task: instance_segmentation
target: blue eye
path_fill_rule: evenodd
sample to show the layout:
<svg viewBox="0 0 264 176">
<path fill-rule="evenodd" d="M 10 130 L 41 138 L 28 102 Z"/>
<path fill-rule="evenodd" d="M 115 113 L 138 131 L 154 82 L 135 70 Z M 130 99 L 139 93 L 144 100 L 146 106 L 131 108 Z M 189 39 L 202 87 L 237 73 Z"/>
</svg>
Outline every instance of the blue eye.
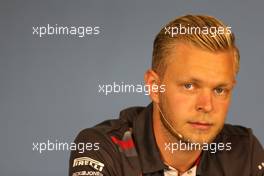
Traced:
<svg viewBox="0 0 264 176">
<path fill-rule="evenodd" d="M 221 94 L 225 93 L 225 89 L 221 88 L 220 86 L 219 88 L 215 88 L 215 93 L 219 95 L 223 95 Z"/>
<path fill-rule="evenodd" d="M 194 87 L 192 83 L 186 83 L 188 84 L 184 84 L 184 88 L 188 90 L 192 90 Z"/>
</svg>

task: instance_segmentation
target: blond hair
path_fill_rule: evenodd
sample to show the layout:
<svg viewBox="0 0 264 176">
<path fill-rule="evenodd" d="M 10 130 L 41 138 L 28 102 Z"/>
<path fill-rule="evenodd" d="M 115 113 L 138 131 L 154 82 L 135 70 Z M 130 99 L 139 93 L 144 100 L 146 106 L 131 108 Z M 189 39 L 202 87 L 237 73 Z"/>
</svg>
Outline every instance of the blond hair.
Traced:
<svg viewBox="0 0 264 176">
<path fill-rule="evenodd" d="M 165 72 L 167 64 L 166 57 L 170 51 L 170 49 L 174 46 L 176 42 L 182 42 L 193 45 L 206 50 L 214 52 L 230 50 L 234 50 L 235 67 L 236 75 L 239 70 L 239 64 L 240 58 L 239 51 L 235 44 L 235 35 L 230 31 L 231 27 L 228 27 L 219 20 L 215 18 L 210 16 L 198 15 L 187 15 L 178 18 L 168 23 L 157 35 L 154 41 L 153 47 L 152 64 L 152 69 L 162 76 Z M 211 29 L 216 29 L 220 31 L 212 33 Z"/>
</svg>

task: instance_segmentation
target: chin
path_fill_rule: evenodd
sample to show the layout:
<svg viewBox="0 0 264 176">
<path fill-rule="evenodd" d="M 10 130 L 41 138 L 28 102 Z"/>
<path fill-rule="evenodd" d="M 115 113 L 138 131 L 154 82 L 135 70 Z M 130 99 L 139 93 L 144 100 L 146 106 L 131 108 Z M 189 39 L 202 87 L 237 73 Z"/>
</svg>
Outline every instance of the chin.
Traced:
<svg viewBox="0 0 264 176">
<path fill-rule="evenodd" d="M 186 134 L 187 140 L 188 138 L 190 142 L 197 143 L 201 143 L 199 144 L 205 143 L 209 143 L 213 142 L 213 141 L 219 133 L 220 132 L 222 128 L 220 127 L 216 128 L 213 128 L 206 132 L 199 131 L 190 133 L 188 134 Z"/>
<path fill-rule="evenodd" d="M 212 135 L 211 133 L 211 135 L 207 134 L 208 135 L 204 134 L 191 134 L 189 137 L 187 134 L 185 141 L 189 142 L 190 143 L 200 143 L 198 144 L 210 143 L 215 139 L 216 135 Z"/>
</svg>

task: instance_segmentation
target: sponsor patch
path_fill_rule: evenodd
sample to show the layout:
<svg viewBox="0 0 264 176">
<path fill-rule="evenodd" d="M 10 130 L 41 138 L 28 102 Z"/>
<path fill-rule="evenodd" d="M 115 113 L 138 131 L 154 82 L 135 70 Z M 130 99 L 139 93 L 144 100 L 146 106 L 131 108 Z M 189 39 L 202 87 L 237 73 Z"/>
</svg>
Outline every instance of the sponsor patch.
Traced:
<svg viewBox="0 0 264 176">
<path fill-rule="evenodd" d="M 97 171 L 81 171 L 73 173 L 73 175 L 71 176 L 103 176 L 103 174 L 101 172 Z"/>
<path fill-rule="evenodd" d="M 98 171 L 102 171 L 104 166 L 104 164 L 98 161 L 88 157 L 82 157 L 74 159 L 73 163 L 73 167 L 80 166 L 90 166 L 96 170 Z"/>
</svg>

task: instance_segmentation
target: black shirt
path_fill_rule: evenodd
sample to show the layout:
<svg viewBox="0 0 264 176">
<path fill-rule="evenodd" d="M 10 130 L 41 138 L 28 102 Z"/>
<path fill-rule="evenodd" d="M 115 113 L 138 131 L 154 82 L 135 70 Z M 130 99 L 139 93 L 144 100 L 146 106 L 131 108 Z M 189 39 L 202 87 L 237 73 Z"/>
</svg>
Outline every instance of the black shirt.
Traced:
<svg viewBox="0 0 264 176">
<path fill-rule="evenodd" d="M 71 152 L 69 164 L 69 176 L 88 175 L 121 176 L 160 176 L 164 175 L 164 171 L 167 167 L 162 160 L 155 139 L 152 126 L 152 104 L 146 107 L 134 107 L 126 109 L 120 112 L 120 119 L 108 120 L 101 123 L 92 128 L 85 129 L 79 133 L 75 140 L 76 144 L 84 143 L 89 144 L 85 151 L 76 150 Z M 196 175 L 203 176 L 264 176 L 264 151 L 261 145 L 250 129 L 244 127 L 225 124 L 223 128 L 214 141 L 216 143 L 231 143 L 231 150 L 227 151 L 224 150 L 213 153 L 209 151 L 203 151 L 197 170 Z"/>
</svg>

